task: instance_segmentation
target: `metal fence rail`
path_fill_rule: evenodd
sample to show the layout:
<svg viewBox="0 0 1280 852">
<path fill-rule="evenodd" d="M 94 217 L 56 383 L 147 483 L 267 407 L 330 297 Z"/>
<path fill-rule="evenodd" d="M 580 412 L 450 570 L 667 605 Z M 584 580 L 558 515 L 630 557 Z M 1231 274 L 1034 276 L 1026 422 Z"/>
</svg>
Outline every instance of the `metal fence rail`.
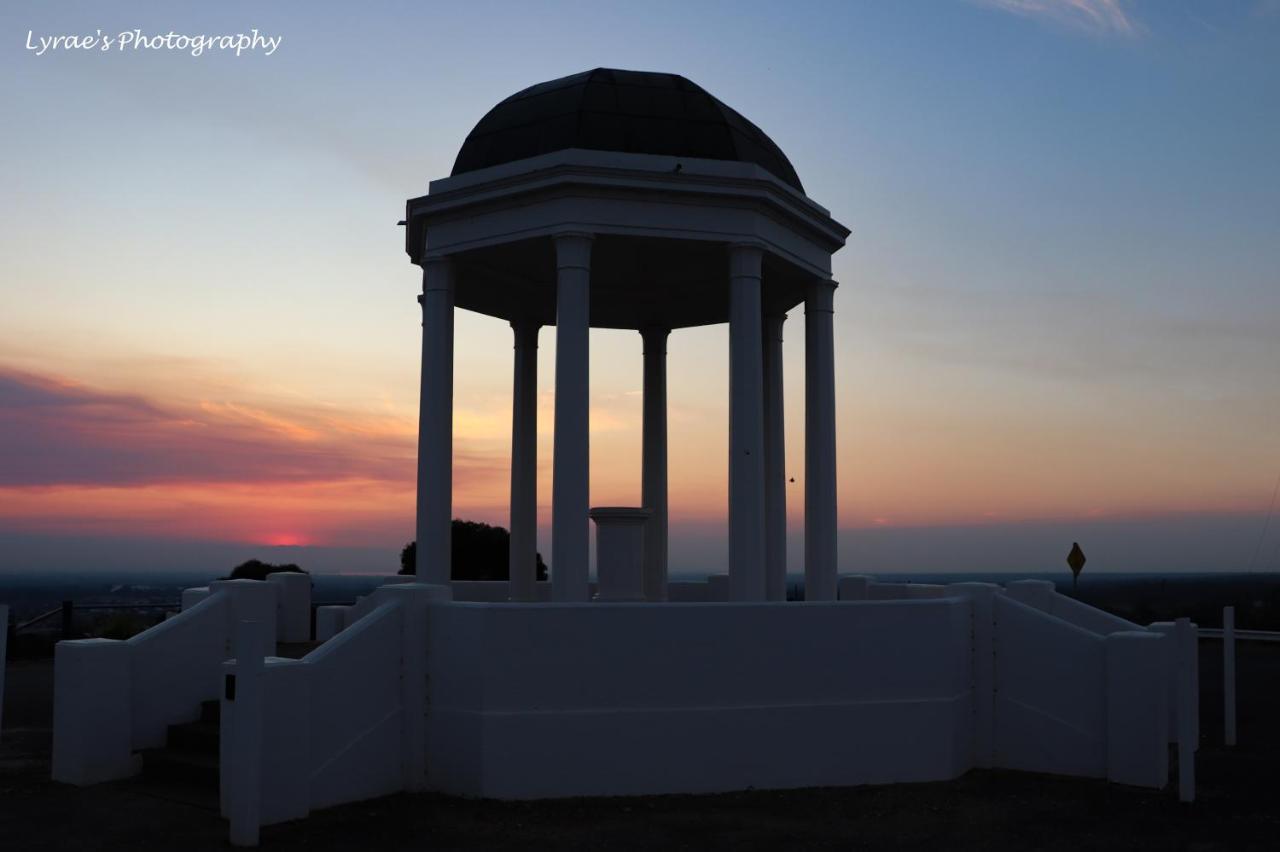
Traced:
<svg viewBox="0 0 1280 852">
<path fill-rule="evenodd" d="M 1280 632 L 1276 631 L 1234 629 L 1234 636 L 1238 640 L 1269 642 L 1280 642 Z M 1224 630 L 1220 628 L 1199 628 L 1198 633 L 1201 638 L 1222 639 Z"/>
<path fill-rule="evenodd" d="M 180 608 L 180 602 L 139 604 L 89 603 L 81 604 L 68 600 L 62 602 L 58 608 L 52 609 L 20 623 L 14 624 L 11 629 L 12 634 L 16 634 L 61 615 L 61 634 L 64 639 L 72 638 L 72 625 L 75 611 L 112 610 L 125 612 L 155 610 L 176 610 Z"/>
</svg>

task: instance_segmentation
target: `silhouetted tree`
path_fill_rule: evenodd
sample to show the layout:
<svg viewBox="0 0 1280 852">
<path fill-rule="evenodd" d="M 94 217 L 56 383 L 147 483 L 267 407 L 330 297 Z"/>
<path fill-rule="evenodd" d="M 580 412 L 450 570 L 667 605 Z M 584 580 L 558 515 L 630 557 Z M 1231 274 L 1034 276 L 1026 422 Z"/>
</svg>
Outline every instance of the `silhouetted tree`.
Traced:
<svg viewBox="0 0 1280 852">
<path fill-rule="evenodd" d="M 496 581 L 509 579 L 509 532 L 505 528 L 478 522 L 453 519 L 451 530 L 451 545 L 452 553 L 451 580 L 491 580 Z M 416 573 L 416 541 L 406 544 L 400 555 L 400 575 L 411 575 Z M 536 553 L 536 579 L 544 582 L 548 576 L 548 570 L 540 553 Z"/>
<path fill-rule="evenodd" d="M 266 563 L 256 559 L 251 559 L 235 567 L 227 579 L 242 579 L 265 580 L 267 575 L 273 573 L 287 572 L 308 573 L 295 564 L 276 564 Z"/>
</svg>

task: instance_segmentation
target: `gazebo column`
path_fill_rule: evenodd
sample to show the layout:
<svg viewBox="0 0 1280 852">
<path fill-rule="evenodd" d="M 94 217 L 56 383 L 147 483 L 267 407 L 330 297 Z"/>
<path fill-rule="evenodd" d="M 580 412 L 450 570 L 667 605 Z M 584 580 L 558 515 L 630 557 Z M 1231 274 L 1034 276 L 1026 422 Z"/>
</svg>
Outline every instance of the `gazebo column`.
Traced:
<svg viewBox="0 0 1280 852">
<path fill-rule="evenodd" d="M 837 572 L 835 386 L 834 376 L 833 299 L 836 283 L 828 279 L 816 279 L 809 284 L 805 305 L 805 580 L 805 600 L 834 600 L 836 596 Z"/>
<path fill-rule="evenodd" d="M 668 536 L 668 465 L 666 369 L 666 344 L 670 330 L 664 327 L 650 327 L 642 330 L 643 360 L 642 506 L 651 512 L 645 528 L 644 549 L 644 597 L 650 601 L 665 601 L 667 596 Z"/>
<path fill-rule="evenodd" d="M 423 294 L 418 298 L 422 308 L 422 353 L 419 424 L 415 570 L 419 583 L 447 584 L 451 577 L 451 533 L 454 288 L 452 264 L 448 258 L 437 258 L 423 262 L 424 277 Z"/>
<path fill-rule="evenodd" d="M 525 318 L 511 321 L 514 337 L 514 362 L 511 473 L 509 562 L 509 598 L 514 601 L 532 601 L 536 598 L 537 409 L 537 344 L 539 325 L 535 320 Z"/>
<path fill-rule="evenodd" d="M 766 598 L 764 547 L 764 477 L 761 247 L 749 244 L 734 244 L 730 249 L 730 410 L 729 437 L 729 553 L 730 599 L 734 601 L 758 601 Z"/>
<path fill-rule="evenodd" d="M 786 314 L 772 314 L 764 317 L 763 367 L 764 377 L 764 424 L 766 597 L 772 601 L 786 601 L 786 524 L 785 453 L 782 334 Z"/>
<path fill-rule="evenodd" d="M 589 597 L 589 298 L 591 235 L 574 233 L 555 236 L 557 271 L 556 342 L 552 519 L 553 533 L 551 569 L 554 601 L 587 601 Z"/>
</svg>

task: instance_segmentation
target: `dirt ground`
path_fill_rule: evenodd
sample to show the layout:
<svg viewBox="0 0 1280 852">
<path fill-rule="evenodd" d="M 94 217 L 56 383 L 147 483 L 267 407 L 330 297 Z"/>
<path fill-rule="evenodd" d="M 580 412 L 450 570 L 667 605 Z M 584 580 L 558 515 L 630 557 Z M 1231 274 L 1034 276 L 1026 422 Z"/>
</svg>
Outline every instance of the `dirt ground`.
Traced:
<svg viewBox="0 0 1280 852">
<path fill-rule="evenodd" d="M 261 845 L 267 849 L 594 850 L 918 849 L 1101 850 L 1276 850 L 1280 844 L 1280 644 L 1239 643 L 1239 747 L 1228 750 L 1222 747 L 1221 644 L 1201 642 L 1202 745 L 1198 760 L 1198 799 L 1193 805 L 1179 804 L 1174 785 L 1163 791 L 1140 790 L 1091 781 L 1001 771 L 973 771 L 955 782 L 712 795 L 506 803 L 406 794 L 318 812 L 306 821 L 264 829 Z M 212 800 L 131 780 L 81 789 L 48 781 L 51 663 L 40 661 L 10 664 L 0 756 L 0 850 L 203 850 L 227 848 L 227 825 L 217 816 Z"/>
</svg>

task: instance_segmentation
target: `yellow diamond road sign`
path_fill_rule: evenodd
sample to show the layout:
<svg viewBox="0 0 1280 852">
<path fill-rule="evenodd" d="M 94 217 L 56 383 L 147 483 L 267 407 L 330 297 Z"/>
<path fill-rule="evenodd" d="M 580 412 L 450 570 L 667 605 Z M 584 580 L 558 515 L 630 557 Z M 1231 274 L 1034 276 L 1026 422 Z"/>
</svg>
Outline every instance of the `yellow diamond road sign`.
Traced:
<svg viewBox="0 0 1280 852">
<path fill-rule="evenodd" d="M 1085 564 L 1087 560 L 1083 552 L 1078 543 L 1073 542 L 1073 546 L 1067 558 L 1067 562 L 1072 571 L 1073 575 L 1078 576 Z"/>
</svg>

